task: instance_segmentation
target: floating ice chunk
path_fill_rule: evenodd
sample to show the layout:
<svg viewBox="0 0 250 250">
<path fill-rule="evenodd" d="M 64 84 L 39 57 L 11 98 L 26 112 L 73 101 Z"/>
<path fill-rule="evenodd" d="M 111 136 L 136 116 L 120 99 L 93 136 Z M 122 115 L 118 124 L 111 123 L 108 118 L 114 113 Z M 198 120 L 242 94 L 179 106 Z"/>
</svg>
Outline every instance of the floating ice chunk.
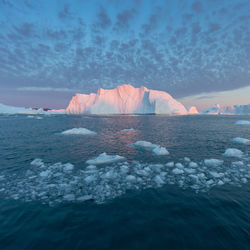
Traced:
<svg viewBox="0 0 250 250">
<path fill-rule="evenodd" d="M 186 162 L 190 162 L 191 161 L 190 158 L 186 157 L 184 157 L 184 161 Z"/>
<path fill-rule="evenodd" d="M 68 201 L 74 201 L 75 199 L 75 195 L 73 194 L 67 194 L 66 196 L 65 194 L 63 198 Z"/>
<path fill-rule="evenodd" d="M 90 165 L 85 168 L 88 170 L 96 170 L 96 166 L 94 165 Z"/>
<path fill-rule="evenodd" d="M 244 165 L 245 164 L 241 161 L 235 161 L 237 162 L 232 162 L 232 165 L 238 167 L 243 167 Z"/>
<path fill-rule="evenodd" d="M 155 176 L 154 181 L 159 185 L 163 185 L 165 183 L 162 179 L 160 175 L 156 175 L 158 176 Z"/>
<path fill-rule="evenodd" d="M 220 185 L 224 185 L 224 182 L 221 180 L 219 180 L 217 184 Z"/>
<path fill-rule="evenodd" d="M 208 184 L 206 185 L 210 185 L 214 184 L 214 181 L 211 179 L 206 182 Z"/>
<path fill-rule="evenodd" d="M 198 166 L 198 164 L 194 162 L 191 161 L 189 164 L 189 167 L 192 168 L 197 168 Z"/>
<path fill-rule="evenodd" d="M 34 166 L 39 166 L 37 167 L 44 165 L 43 161 L 41 160 L 43 159 L 36 158 L 38 159 L 34 159 L 30 164 Z"/>
<path fill-rule="evenodd" d="M 170 167 L 174 167 L 174 162 L 169 162 L 165 164 L 165 166 Z"/>
<path fill-rule="evenodd" d="M 241 180 L 243 183 L 247 183 L 247 179 L 246 178 L 242 178 Z"/>
<path fill-rule="evenodd" d="M 180 169 L 184 169 L 184 168 L 183 164 L 180 163 L 176 163 L 175 166 Z"/>
<path fill-rule="evenodd" d="M 91 135 L 96 134 L 96 132 L 89 130 L 85 128 L 72 128 L 74 129 L 70 129 L 62 132 L 62 134 L 67 135 Z"/>
<path fill-rule="evenodd" d="M 122 165 L 120 168 L 122 173 L 125 174 L 129 172 L 129 167 L 125 165 Z"/>
<path fill-rule="evenodd" d="M 228 148 L 223 155 L 226 157 L 235 157 L 239 158 L 243 157 L 243 152 L 241 150 L 234 148 Z"/>
<path fill-rule="evenodd" d="M 39 120 L 43 119 L 43 117 L 38 116 L 35 118 Z"/>
<path fill-rule="evenodd" d="M 88 184 L 91 183 L 95 181 L 96 181 L 96 177 L 92 175 L 88 176 L 83 180 Z"/>
<path fill-rule="evenodd" d="M 134 131 L 134 128 L 129 128 L 131 129 L 125 129 L 119 130 L 122 132 L 127 132 Z"/>
<path fill-rule="evenodd" d="M 138 141 L 134 143 L 133 146 L 139 149 L 150 150 L 152 150 L 158 146 L 158 145 L 150 143 L 152 142 L 145 141 Z"/>
<path fill-rule="evenodd" d="M 63 170 L 67 172 L 68 171 L 72 171 L 74 169 L 74 165 L 73 165 L 70 163 L 66 163 L 65 165 L 64 163 L 64 167 Z"/>
<path fill-rule="evenodd" d="M 232 141 L 236 143 L 249 145 L 250 144 L 250 140 L 248 139 L 237 137 L 235 138 L 233 138 Z"/>
<path fill-rule="evenodd" d="M 164 147 L 162 147 L 158 146 L 154 148 L 152 152 L 154 153 L 152 154 L 159 155 L 169 155 L 169 154 L 168 150 Z"/>
<path fill-rule="evenodd" d="M 91 159 L 87 161 L 85 162 L 90 165 L 94 165 L 107 164 L 117 162 L 126 160 L 126 158 L 118 155 L 109 155 L 104 152 L 104 153 L 101 154 L 97 157 L 93 159 Z"/>
<path fill-rule="evenodd" d="M 84 201 L 91 200 L 94 198 L 90 195 L 85 195 L 83 196 L 79 197 L 78 196 L 77 201 Z"/>
<path fill-rule="evenodd" d="M 27 118 L 34 118 L 34 116 L 30 115 L 28 115 Z"/>
<path fill-rule="evenodd" d="M 224 161 L 223 160 L 213 159 L 206 159 L 205 158 L 204 163 L 207 167 L 217 167 L 222 165 Z"/>
<path fill-rule="evenodd" d="M 212 177 L 216 178 L 220 178 L 222 176 L 220 174 L 214 171 L 211 171 L 209 172 Z"/>
<path fill-rule="evenodd" d="M 46 178 L 52 173 L 48 170 L 44 170 L 46 171 L 42 171 L 40 174 L 41 177 Z"/>
<path fill-rule="evenodd" d="M 239 125 L 250 125 L 250 121 L 244 120 L 239 120 L 234 124 Z"/>
<path fill-rule="evenodd" d="M 126 178 L 127 181 L 130 182 L 135 182 L 136 181 L 136 177 L 132 175 L 128 175 Z"/>
<path fill-rule="evenodd" d="M 182 169 L 176 168 L 172 170 L 173 174 L 177 175 L 185 173 L 184 172 Z"/>
<path fill-rule="evenodd" d="M 151 152 L 155 155 L 168 155 L 169 153 L 165 147 L 162 147 L 158 145 L 154 144 L 150 143 L 152 142 L 142 141 L 138 141 L 133 144 L 133 145 L 135 148 L 149 151 L 153 151 Z"/>
<path fill-rule="evenodd" d="M 189 174 L 193 174 L 196 173 L 196 170 L 191 168 L 184 168 L 184 171 Z"/>
</svg>

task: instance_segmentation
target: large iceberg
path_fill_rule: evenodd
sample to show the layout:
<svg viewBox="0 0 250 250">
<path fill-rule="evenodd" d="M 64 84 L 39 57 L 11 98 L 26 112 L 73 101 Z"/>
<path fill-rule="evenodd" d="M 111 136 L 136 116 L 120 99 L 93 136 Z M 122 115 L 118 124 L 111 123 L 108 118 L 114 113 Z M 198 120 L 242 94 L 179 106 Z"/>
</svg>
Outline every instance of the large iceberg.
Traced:
<svg viewBox="0 0 250 250">
<path fill-rule="evenodd" d="M 201 112 L 201 114 L 218 115 L 250 115 L 250 104 L 246 105 L 241 105 L 225 106 L 221 106 L 218 104 L 214 106 L 214 107 L 206 109 Z"/>
<path fill-rule="evenodd" d="M 108 90 L 100 88 L 97 93 L 85 94 L 76 94 L 71 100 L 66 110 L 66 113 L 71 114 L 187 114 L 186 108 L 179 102 L 175 100 L 172 96 L 167 93 L 163 91 L 151 90 L 143 86 L 139 88 L 135 88 L 131 85 L 125 84 L 112 89 Z"/>
</svg>

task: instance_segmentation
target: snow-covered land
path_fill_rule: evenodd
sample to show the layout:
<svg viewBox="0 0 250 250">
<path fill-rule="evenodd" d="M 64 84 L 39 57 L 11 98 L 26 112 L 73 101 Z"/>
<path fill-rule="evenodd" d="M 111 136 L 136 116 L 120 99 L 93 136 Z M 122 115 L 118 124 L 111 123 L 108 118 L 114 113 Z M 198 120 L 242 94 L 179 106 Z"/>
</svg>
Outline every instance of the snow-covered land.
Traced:
<svg viewBox="0 0 250 250">
<path fill-rule="evenodd" d="M 246 105 L 241 105 L 225 106 L 221 106 L 218 104 L 214 106 L 214 107 L 206 109 L 201 112 L 201 114 L 218 115 L 250 115 L 250 104 Z"/>
<path fill-rule="evenodd" d="M 0 105 L 0 114 L 30 114 L 34 115 L 39 114 L 48 114 L 46 115 L 55 114 L 65 114 L 65 110 L 50 110 L 46 111 L 41 108 L 39 109 L 26 108 L 22 107 L 17 107 L 1 104 Z M 31 117 L 30 117 L 28 118 L 33 118 Z"/>
<path fill-rule="evenodd" d="M 97 93 L 85 94 L 76 94 L 71 100 L 66 110 L 68 114 L 136 114 L 186 114 L 188 113 L 185 107 L 181 103 L 177 101 L 169 94 L 163 91 L 151 90 L 143 86 L 139 88 L 135 88 L 131 85 L 127 84 L 128 85 L 124 84 L 113 89 L 107 90 L 100 88 Z"/>
</svg>

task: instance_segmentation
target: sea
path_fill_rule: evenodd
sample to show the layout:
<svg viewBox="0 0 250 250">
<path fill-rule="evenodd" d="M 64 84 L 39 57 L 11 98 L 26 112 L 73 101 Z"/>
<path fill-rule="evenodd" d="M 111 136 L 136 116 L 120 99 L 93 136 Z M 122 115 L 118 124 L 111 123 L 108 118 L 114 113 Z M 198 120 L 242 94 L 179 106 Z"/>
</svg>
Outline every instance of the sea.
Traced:
<svg viewBox="0 0 250 250">
<path fill-rule="evenodd" d="M 250 249 L 250 144 L 245 140 L 232 140 L 236 137 L 250 139 L 250 126 L 235 124 L 239 120 L 250 120 L 249 116 L 212 116 L 206 115 L 174 116 L 152 115 L 121 115 L 105 116 L 83 115 L 74 116 L 60 115 L 0 115 L 0 249 Z M 94 159 L 103 153 L 122 156 L 120 161 L 95 165 L 86 163 L 89 159 Z M 150 148 L 138 148 L 133 144 L 138 141 L 146 141 L 166 148 L 169 154 L 161 155 L 154 154 Z M 74 128 L 85 128 L 96 133 L 85 135 L 62 134 L 62 132 Z"/>
</svg>

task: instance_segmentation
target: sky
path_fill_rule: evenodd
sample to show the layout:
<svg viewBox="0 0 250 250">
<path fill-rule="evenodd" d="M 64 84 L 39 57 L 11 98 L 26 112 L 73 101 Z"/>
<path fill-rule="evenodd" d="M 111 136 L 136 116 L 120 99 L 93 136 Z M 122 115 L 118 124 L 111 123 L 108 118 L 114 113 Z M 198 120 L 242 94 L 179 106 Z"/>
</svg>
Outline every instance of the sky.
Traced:
<svg viewBox="0 0 250 250">
<path fill-rule="evenodd" d="M 31 107 L 65 108 L 73 95 L 77 92 L 84 93 L 96 92 L 98 88 L 112 88 L 122 84 L 131 84 L 135 87 L 145 86 L 149 88 L 166 91 L 186 105 L 195 105 L 200 109 L 219 103 L 225 105 L 250 103 L 250 0 L 98 0 L 0 0 L 0 103 L 11 105 Z"/>
</svg>

